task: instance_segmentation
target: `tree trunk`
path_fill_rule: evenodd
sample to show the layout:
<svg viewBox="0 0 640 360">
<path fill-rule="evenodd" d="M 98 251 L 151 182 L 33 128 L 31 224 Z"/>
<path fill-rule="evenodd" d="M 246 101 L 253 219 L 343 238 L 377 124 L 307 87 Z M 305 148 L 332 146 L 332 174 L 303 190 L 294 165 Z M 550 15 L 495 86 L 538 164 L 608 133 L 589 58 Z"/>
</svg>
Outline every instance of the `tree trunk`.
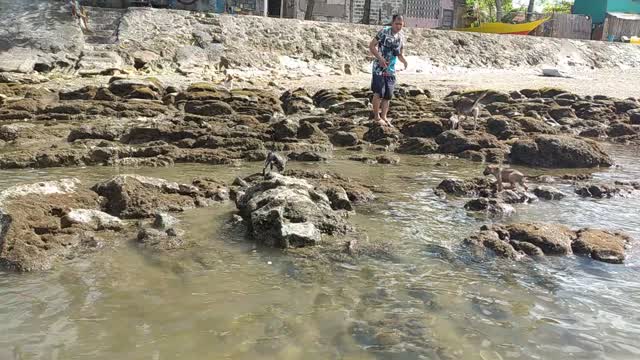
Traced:
<svg viewBox="0 0 640 360">
<path fill-rule="evenodd" d="M 364 7 L 363 19 L 362 19 L 361 23 L 364 24 L 370 24 L 370 18 L 371 4 L 371 0 L 365 0 Z"/>
<path fill-rule="evenodd" d="M 307 20 L 313 20 L 313 10 L 315 6 L 315 0 L 306 0 L 307 2 L 306 10 L 305 11 L 305 15 L 304 19 Z"/>
<path fill-rule="evenodd" d="M 535 4 L 535 0 L 529 0 L 529 3 L 526 17 L 527 21 L 531 21 L 533 16 L 534 8 Z"/>
<path fill-rule="evenodd" d="M 497 22 L 501 22 L 503 15 L 503 7 L 502 0 L 495 0 L 496 8 L 496 20 Z"/>
</svg>

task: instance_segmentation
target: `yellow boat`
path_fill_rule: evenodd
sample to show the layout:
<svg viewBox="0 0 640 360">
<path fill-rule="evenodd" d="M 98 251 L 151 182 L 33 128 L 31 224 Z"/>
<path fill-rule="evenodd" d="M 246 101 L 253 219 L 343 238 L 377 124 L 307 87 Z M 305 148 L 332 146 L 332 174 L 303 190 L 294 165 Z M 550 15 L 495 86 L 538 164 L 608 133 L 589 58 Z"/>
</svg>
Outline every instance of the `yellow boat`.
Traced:
<svg viewBox="0 0 640 360">
<path fill-rule="evenodd" d="M 535 21 L 518 24 L 512 24 L 496 22 L 490 23 L 483 23 L 478 27 L 463 28 L 455 29 L 459 31 L 474 32 L 488 33 L 505 34 L 509 34 L 526 35 L 542 24 L 550 19 L 549 17 Z"/>
</svg>

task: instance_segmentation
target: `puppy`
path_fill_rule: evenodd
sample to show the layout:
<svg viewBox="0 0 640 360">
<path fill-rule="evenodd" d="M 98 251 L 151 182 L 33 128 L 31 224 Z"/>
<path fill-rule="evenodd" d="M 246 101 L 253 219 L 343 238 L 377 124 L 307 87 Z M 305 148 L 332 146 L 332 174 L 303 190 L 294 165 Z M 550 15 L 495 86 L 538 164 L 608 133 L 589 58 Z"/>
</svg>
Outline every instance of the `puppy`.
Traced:
<svg viewBox="0 0 640 360">
<path fill-rule="evenodd" d="M 485 176 L 489 175 L 493 175 L 496 179 L 499 192 L 503 190 L 503 182 L 507 182 L 511 184 L 512 189 L 515 189 L 517 184 L 520 184 L 525 190 L 529 190 L 524 181 L 525 176 L 519 171 L 507 168 L 503 169 L 499 166 L 494 165 L 490 165 L 485 168 L 483 173 Z"/>
<path fill-rule="evenodd" d="M 274 152 L 270 151 L 267 156 L 262 172 L 263 176 L 266 176 L 266 170 L 269 166 L 269 172 L 273 171 L 274 166 L 278 172 L 282 173 L 285 169 L 287 160 L 286 158 Z"/>
<path fill-rule="evenodd" d="M 474 101 L 468 98 L 464 97 L 460 97 L 454 101 L 454 107 L 459 120 L 463 115 L 465 121 L 469 115 L 473 115 L 474 119 L 474 132 L 477 127 L 477 120 L 481 110 L 481 106 L 480 102 L 490 91 L 485 91 Z"/>
<path fill-rule="evenodd" d="M 457 117 L 452 116 L 451 118 L 447 119 L 442 119 L 441 122 L 443 126 L 446 130 L 457 130 L 459 127 L 459 121 Z"/>
</svg>

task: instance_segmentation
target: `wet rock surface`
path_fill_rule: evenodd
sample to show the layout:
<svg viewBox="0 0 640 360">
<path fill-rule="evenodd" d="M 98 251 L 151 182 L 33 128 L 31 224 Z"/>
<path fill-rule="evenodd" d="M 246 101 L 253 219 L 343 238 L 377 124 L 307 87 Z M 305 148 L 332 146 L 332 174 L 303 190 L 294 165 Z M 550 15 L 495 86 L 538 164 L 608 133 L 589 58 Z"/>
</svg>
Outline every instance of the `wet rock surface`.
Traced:
<svg viewBox="0 0 640 360">
<path fill-rule="evenodd" d="M 614 263 L 623 263 L 625 258 L 625 252 L 631 241 L 630 235 L 619 232 L 613 232 L 595 229 L 583 229 L 575 231 L 563 225 L 557 224 L 531 223 L 519 223 L 506 225 L 485 225 L 477 232 L 464 240 L 464 244 L 492 250 L 496 255 L 514 260 L 519 259 L 526 255 L 531 256 L 569 255 L 574 253 L 580 255 L 588 256 L 599 261 Z"/>
<path fill-rule="evenodd" d="M 113 239 L 113 233 L 123 229 L 123 224 L 118 219 L 101 212 L 101 198 L 95 193 L 82 188 L 78 179 L 64 179 L 57 181 L 50 181 L 11 187 L 0 193 L 0 222 L 2 230 L 0 234 L 0 265 L 6 269 L 20 271 L 34 271 L 51 269 L 57 261 L 74 256 L 84 250 L 90 251 L 103 246 Z"/>
<path fill-rule="evenodd" d="M 333 210 L 331 202 L 325 193 L 317 191 L 307 180 L 271 173 L 266 179 L 258 181 L 253 185 L 243 190 L 241 194 L 236 198 L 236 205 L 241 215 L 245 221 L 253 238 L 259 243 L 269 246 L 280 248 L 292 248 L 316 245 L 322 241 L 322 234 L 331 235 L 345 234 L 350 227 L 340 210 Z"/>
<path fill-rule="evenodd" d="M 105 206 L 106 211 L 110 214 L 122 218 L 143 218 L 152 216 L 159 211 L 180 212 L 190 208 L 207 206 L 215 202 L 228 199 L 228 190 L 215 181 L 208 179 L 195 179 L 192 184 L 181 184 L 161 179 L 135 175 L 118 175 L 106 181 L 96 184 L 92 188 L 95 192 L 107 199 Z"/>
</svg>

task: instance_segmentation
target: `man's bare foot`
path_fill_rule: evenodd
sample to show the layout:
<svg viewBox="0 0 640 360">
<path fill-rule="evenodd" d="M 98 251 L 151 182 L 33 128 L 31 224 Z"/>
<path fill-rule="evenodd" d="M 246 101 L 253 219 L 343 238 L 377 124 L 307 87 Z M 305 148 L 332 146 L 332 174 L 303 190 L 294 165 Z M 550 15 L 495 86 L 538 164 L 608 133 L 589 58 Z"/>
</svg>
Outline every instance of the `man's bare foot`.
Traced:
<svg viewBox="0 0 640 360">
<path fill-rule="evenodd" d="M 393 126 L 389 120 L 387 119 L 382 119 L 380 120 L 385 126 L 392 127 L 393 127 Z"/>
</svg>

